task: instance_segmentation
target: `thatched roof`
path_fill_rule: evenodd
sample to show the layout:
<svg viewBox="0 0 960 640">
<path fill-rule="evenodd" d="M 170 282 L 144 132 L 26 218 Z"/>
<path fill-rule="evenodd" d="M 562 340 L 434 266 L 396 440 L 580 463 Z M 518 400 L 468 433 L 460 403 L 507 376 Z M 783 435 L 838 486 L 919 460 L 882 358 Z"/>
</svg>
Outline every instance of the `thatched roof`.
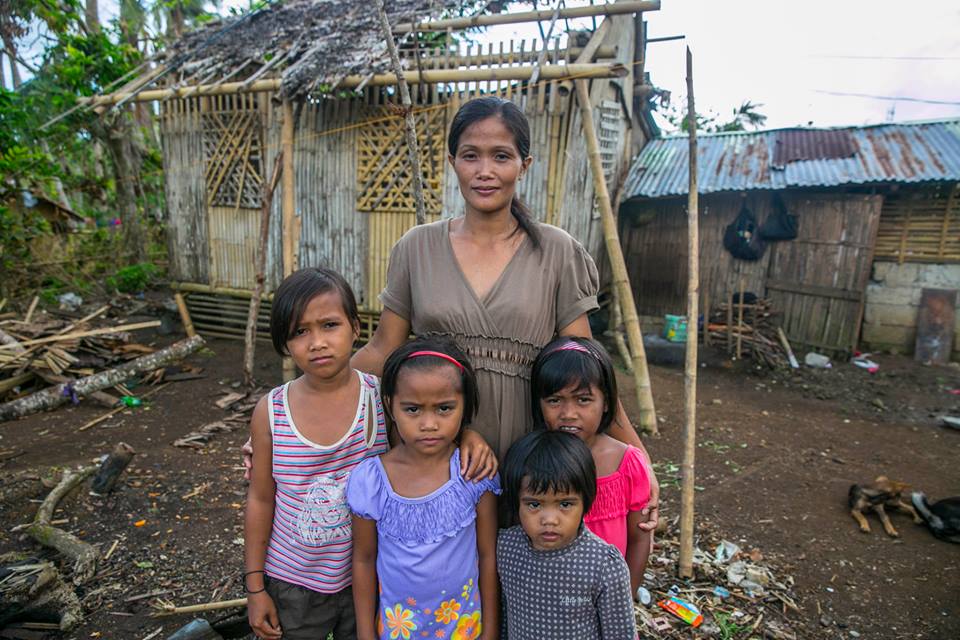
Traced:
<svg viewBox="0 0 960 640">
<path fill-rule="evenodd" d="M 345 76 L 386 72 L 390 70 L 385 41 L 382 36 L 375 4 L 370 0 L 285 0 L 262 10 L 245 15 L 223 19 L 187 34 L 162 53 L 158 61 L 169 69 L 165 75 L 169 84 L 180 86 L 201 83 L 214 83 L 225 80 L 238 81 L 279 74 L 282 78 L 282 95 L 292 97 L 316 91 L 321 85 L 333 86 Z M 456 10 L 466 3 L 459 0 L 384 0 L 391 24 L 436 18 L 446 11 Z"/>
</svg>

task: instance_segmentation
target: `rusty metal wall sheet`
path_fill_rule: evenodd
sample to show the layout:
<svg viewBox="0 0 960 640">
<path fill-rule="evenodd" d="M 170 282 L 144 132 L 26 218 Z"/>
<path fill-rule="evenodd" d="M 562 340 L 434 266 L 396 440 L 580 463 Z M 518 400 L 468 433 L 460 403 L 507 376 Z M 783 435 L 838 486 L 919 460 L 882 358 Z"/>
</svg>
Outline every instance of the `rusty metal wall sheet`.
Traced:
<svg viewBox="0 0 960 640">
<path fill-rule="evenodd" d="M 960 119 L 940 121 L 878 125 L 827 130 L 848 132 L 855 146 L 855 155 L 845 158 L 796 160 L 778 168 L 773 161 L 777 138 L 784 130 L 711 134 L 701 134 L 698 138 L 698 186 L 701 193 L 870 184 L 875 183 L 915 183 L 960 180 Z M 688 141 L 686 136 L 672 136 L 651 141 L 635 159 L 628 177 L 625 198 L 655 198 L 687 194 L 688 184 Z"/>
</svg>

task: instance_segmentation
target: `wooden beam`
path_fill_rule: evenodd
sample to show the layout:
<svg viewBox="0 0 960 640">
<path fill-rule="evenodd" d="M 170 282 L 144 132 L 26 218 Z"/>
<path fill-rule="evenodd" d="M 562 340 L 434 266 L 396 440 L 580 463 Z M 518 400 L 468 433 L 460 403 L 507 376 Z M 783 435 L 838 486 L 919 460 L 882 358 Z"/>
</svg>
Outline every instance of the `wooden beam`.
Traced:
<svg viewBox="0 0 960 640">
<path fill-rule="evenodd" d="M 497 14 L 488 14 L 415 23 L 404 23 L 396 25 L 393 29 L 394 34 L 408 33 L 412 31 L 443 31 L 448 29 L 459 30 L 487 26 L 533 22 L 550 21 L 554 13 L 553 9 L 546 10 Z M 558 19 L 568 19 L 597 16 L 608 16 L 660 10 L 660 0 L 635 1 L 631 1 L 601 4 L 563 9 L 559 11 Z"/>
<path fill-rule="evenodd" d="M 426 84 L 465 82 L 529 80 L 533 73 L 533 67 L 518 67 L 505 66 L 474 69 L 426 69 L 422 71 L 412 70 L 404 71 L 404 79 L 409 84 L 428 83 Z M 184 86 L 174 89 L 163 89 L 145 90 L 135 96 L 133 100 L 139 102 L 162 100 L 192 96 L 217 95 L 264 92 L 275 92 L 281 88 L 281 79 L 275 78 L 257 81 L 248 87 L 242 82 L 237 82 L 209 85 Z M 583 64 L 569 64 L 547 65 L 540 67 L 539 78 L 543 80 L 558 80 L 580 78 L 613 78 L 627 75 L 628 69 L 619 63 L 587 63 Z M 397 83 L 397 75 L 390 73 L 370 76 L 352 75 L 345 78 L 337 85 L 337 89 L 353 89 L 364 83 L 368 86 L 391 86 Z M 77 99 L 80 104 L 97 106 L 112 104 L 128 98 L 130 94 L 120 92 L 101 96 Z"/>
</svg>

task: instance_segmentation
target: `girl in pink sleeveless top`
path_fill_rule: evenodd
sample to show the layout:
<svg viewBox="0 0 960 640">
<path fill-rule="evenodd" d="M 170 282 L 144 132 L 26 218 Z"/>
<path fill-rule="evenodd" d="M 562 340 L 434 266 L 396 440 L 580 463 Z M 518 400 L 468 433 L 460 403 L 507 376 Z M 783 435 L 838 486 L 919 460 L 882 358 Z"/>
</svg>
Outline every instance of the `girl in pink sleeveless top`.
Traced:
<svg viewBox="0 0 960 640">
<path fill-rule="evenodd" d="M 646 520 L 640 513 L 649 500 L 651 471 L 648 460 L 641 450 L 618 441 L 606 434 L 616 414 L 618 395 L 612 362 L 603 347 L 591 339 L 561 337 L 546 345 L 533 364 L 531 380 L 533 420 L 538 427 L 569 433 L 585 442 L 591 451 L 597 470 L 597 491 L 595 500 L 584 518 L 584 524 L 601 539 L 616 547 L 626 560 L 630 573 L 632 593 L 636 594 L 643 581 L 643 575 L 652 545 L 652 533 L 638 526 Z"/>
<path fill-rule="evenodd" d="M 332 635 L 335 640 L 355 638 L 356 632 L 351 584 L 352 528 L 345 492 L 349 475 L 360 463 L 387 451 L 387 437 L 378 379 L 350 368 L 351 349 L 359 333 L 359 319 L 354 295 L 342 277 L 329 269 L 307 268 L 290 275 L 277 289 L 271 312 L 271 336 L 278 353 L 291 356 L 303 375 L 271 391 L 259 401 L 250 423 L 254 450 L 245 518 L 245 587 L 248 594 L 248 619 L 256 635 L 265 640 L 314 640 Z"/>
</svg>

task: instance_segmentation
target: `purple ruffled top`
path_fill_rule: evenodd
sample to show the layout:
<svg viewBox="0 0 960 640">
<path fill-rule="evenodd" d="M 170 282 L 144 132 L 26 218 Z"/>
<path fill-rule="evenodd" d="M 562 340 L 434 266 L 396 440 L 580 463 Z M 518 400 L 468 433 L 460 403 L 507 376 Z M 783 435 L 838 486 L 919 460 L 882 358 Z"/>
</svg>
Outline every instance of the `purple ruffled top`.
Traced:
<svg viewBox="0 0 960 640">
<path fill-rule="evenodd" d="M 478 482 L 466 481 L 461 477 L 459 451 L 455 451 L 450 460 L 448 482 L 426 496 L 414 498 L 400 496 L 393 489 L 379 456 L 365 460 L 351 473 L 346 492 L 347 501 L 352 511 L 360 517 L 376 521 L 378 538 L 377 572 L 380 584 L 377 630 L 381 639 L 440 638 L 466 640 L 479 637 L 481 625 L 481 609 L 476 531 L 476 507 L 484 492 L 500 493 L 499 477 Z"/>
</svg>

